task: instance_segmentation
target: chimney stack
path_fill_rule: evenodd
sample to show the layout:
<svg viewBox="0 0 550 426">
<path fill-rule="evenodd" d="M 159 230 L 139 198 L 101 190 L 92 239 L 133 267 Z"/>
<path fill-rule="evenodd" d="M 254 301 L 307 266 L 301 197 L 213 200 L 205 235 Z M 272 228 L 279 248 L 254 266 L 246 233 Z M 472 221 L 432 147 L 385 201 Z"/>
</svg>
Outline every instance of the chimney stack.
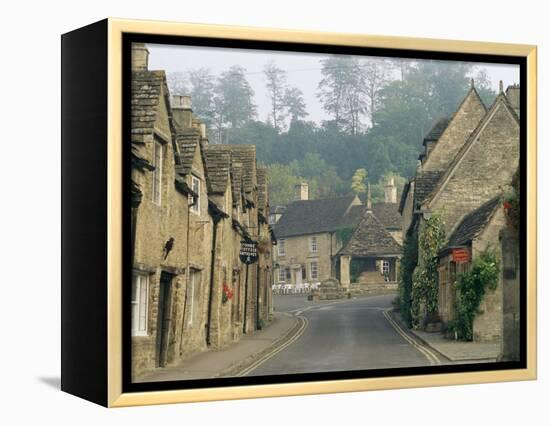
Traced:
<svg viewBox="0 0 550 426">
<path fill-rule="evenodd" d="M 393 177 L 388 180 L 387 186 L 386 184 L 385 189 L 385 203 L 397 203 L 397 191 L 396 187 L 394 183 L 394 179 Z"/>
<path fill-rule="evenodd" d="M 148 62 L 149 52 L 144 43 L 132 43 L 131 58 L 131 63 L 132 71 L 148 71 Z"/>
<path fill-rule="evenodd" d="M 371 191 L 370 183 L 367 183 L 367 206 L 366 211 L 372 211 Z"/>
<path fill-rule="evenodd" d="M 309 199 L 308 189 L 308 185 L 305 181 L 296 185 L 295 186 L 295 200 L 300 201 Z"/>
<path fill-rule="evenodd" d="M 186 129 L 192 127 L 192 117 L 191 100 L 190 96 L 174 95 L 171 100 L 173 117 L 175 124 L 177 129 Z"/>
</svg>

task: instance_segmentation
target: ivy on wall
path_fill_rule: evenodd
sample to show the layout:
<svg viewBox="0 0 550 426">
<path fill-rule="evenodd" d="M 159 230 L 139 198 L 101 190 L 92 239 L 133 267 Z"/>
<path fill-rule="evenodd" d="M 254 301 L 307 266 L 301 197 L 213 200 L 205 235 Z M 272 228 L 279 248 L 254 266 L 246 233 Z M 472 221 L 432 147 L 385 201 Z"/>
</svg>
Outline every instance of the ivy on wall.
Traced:
<svg viewBox="0 0 550 426">
<path fill-rule="evenodd" d="M 406 236 L 402 248 L 402 255 L 399 273 L 398 298 L 397 304 L 399 307 L 402 319 L 404 320 L 408 327 L 412 327 L 412 317 L 411 313 L 412 299 L 413 274 L 418 262 L 418 246 L 417 233 L 415 232 L 412 234 Z"/>
<path fill-rule="evenodd" d="M 458 339 L 470 341 L 473 339 L 473 323 L 487 289 L 494 290 L 497 288 L 500 271 L 500 265 L 495 252 L 491 249 L 487 249 L 478 255 L 472 264 L 471 270 L 460 275 L 455 285 L 456 290 L 455 311 L 455 318 L 449 325 L 449 329 L 457 334 Z"/>
<path fill-rule="evenodd" d="M 425 220 L 424 225 L 419 234 L 418 243 L 420 263 L 413 274 L 412 280 L 411 325 L 415 328 L 419 328 L 423 319 L 428 319 L 437 314 L 438 308 L 438 254 L 443 246 L 445 239 L 445 234 L 441 217 L 438 215 L 432 215 L 429 219 Z"/>
</svg>

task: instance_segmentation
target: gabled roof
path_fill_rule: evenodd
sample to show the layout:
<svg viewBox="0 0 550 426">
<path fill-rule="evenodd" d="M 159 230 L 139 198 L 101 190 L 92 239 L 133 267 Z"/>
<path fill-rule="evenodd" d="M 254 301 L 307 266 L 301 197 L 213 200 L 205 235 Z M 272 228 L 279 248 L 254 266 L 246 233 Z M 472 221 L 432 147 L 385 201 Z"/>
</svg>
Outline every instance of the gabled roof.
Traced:
<svg viewBox="0 0 550 426">
<path fill-rule="evenodd" d="M 346 196 L 342 197 L 314 200 L 294 201 L 286 206 L 286 209 L 280 220 L 274 226 L 274 231 L 277 238 L 312 234 L 317 233 L 329 232 L 346 227 L 346 222 L 344 218 L 356 196 Z"/>
<path fill-rule="evenodd" d="M 343 248 L 339 250 L 338 255 L 346 255 L 362 257 L 384 255 L 401 255 L 401 247 L 386 229 L 382 223 L 378 220 L 371 210 L 365 210 L 363 217 L 357 226 L 350 239 Z"/>
<path fill-rule="evenodd" d="M 177 131 L 175 139 L 180 151 L 180 163 L 177 171 L 186 175 L 191 172 L 194 156 L 197 148 L 200 144 L 201 135 L 199 129 L 193 128 L 187 128 L 182 130 L 181 129 Z"/>
<path fill-rule="evenodd" d="M 226 190 L 230 177 L 231 159 L 231 154 L 226 150 L 218 150 L 216 145 L 207 145 L 203 148 L 206 162 L 206 166 L 210 187 L 211 193 L 218 194 L 224 194 Z"/>
<path fill-rule="evenodd" d="M 373 204 L 372 208 L 373 212 L 376 217 L 386 228 L 401 229 L 402 227 L 402 218 L 398 210 L 398 203 L 391 203 L 381 202 Z"/>
<path fill-rule="evenodd" d="M 242 174 L 243 174 L 242 167 L 241 163 L 235 163 L 233 160 L 231 163 L 231 171 L 232 193 L 233 205 L 237 206 L 241 204 L 242 198 L 243 183 Z"/>
<path fill-rule="evenodd" d="M 486 114 L 457 153 L 445 171 L 430 192 L 418 203 L 428 204 L 432 201 L 439 191 L 443 189 L 450 176 L 453 174 L 461 160 L 466 154 L 478 138 L 479 134 L 482 132 L 486 125 L 492 118 L 497 109 L 500 104 L 506 107 L 519 126 L 519 118 L 514 109 L 504 94 L 500 93 L 496 98 L 488 112 Z"/>
<path fill-rule="evenodd" d="M 166 81 L 166 76 L 164 71 L 132 71 L 131 88 L 131 139 L 132 143 L 142 143 L 143 141 L 141 137 L 146 134 L 152 134 L 157 117 L 159 106 L 159 102 L 161 102 L 161 93 L 164 93 L 164 101 L 169 111 L 169 93 Z"/>
<path fill-rule="evenodd" d="M 500 204 L 500 197 L 497 196 L 482 205 L 464 217 L 452 233 L 448 241 L 447 247 L 456 247 L 466 245 L 475 239 L 483 230 L 490 221 Z"/>
<path fill-rule="evenodd" d="M 243 167 L 243 179 L 245 192 L 252 192 L 256 184 L 256 145 L 221 145 L 230 149 L 232 153 L 233 161 L 241 163 Z"/>
<path fill-rule="evenodd" d="M 449 117 L 444 117 L 438 119 L 424 138 L 423 144 L 425 145 L 427 141 L 437 141 L 445 130 L 452 119 Z"/>
</svg>

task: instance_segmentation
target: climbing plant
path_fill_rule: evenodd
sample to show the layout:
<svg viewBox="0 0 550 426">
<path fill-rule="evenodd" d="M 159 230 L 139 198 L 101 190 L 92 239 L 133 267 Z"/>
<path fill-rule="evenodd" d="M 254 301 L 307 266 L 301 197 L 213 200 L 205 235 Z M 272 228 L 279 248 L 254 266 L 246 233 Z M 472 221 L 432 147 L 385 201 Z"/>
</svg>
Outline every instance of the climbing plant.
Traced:
<svg viewBox="0 0 550 426">
<path fill-rule="evenodd" d="M 348 227 L 344 228 L 336 229 L 335 234 L 338 242 L 343 246 L 350 240 L 353 234 L 355 228 L 351 227 Z"/>
<path fill-rule="evenodd" d="M 458 338 L 462 340 L 473 340 L 473 323 L 487 289 L 495 290 L 498 284 L 498 280 L 500 272 L 500 265 L 494 250 L 487 249 L 478 255 L 472 264 L 470 271 L 461 274 L 455 284 L 456 291 L 455 310 L 455 318 L 449 325 L 450 330 L 455 332 Z"/>
<path fill-rule="evenodd" d="M 402 318 L 410 328 L 412 325 L 411 306 L 412 298 L 413 276 L 414 271 L 417 265 L 418 255 L 418 249 L 417 232 L 409 235 L 405 238 L 402 249 L 402 256 L 400 266 L 399 284 L 398 293 L 398 304 L 401 315 Z"/>
<path fill-rule="evenodd" d="M 445 234 L 441 217 L 438 215 L 433 215 L 425 221 L 423 226 L 419 233 L 418 243 L 419 257 L 420 261 L 418 266 L 413 273 L 412 282 L 411 321 L 413 327 L 418 328 L 422 319 L 436 314 L 438 307 L 438 254 L 443 246 L 445 239 Z"/>
</svg>

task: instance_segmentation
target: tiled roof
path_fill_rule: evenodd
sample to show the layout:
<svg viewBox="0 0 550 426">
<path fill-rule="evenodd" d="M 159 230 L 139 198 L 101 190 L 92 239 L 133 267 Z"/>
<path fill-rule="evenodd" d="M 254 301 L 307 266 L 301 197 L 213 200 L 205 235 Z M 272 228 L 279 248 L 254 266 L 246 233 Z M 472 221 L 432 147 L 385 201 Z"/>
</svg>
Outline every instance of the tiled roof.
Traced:
<svg viewBox="0 0 550 426">
<path fill-rule="evenodd" d="M 206 162 L 206 166 L 210 187 L 211 193 L 221 194 L 225 193 L 230 176 L 231 160 L 231 155 L 229 151 L 217 149 L 217 145 L 207 145 L 203 148 Z"/>
<path fill-rule="evenodd" d="M 427 134 L 424 139 L 424 145 L 428 141 L 437 141 L 445 130 L 452 119 L 448 117 L 444 117 L 438 119 Z"/>
<path fill-rule="evenodd" d="M 197 147 L 199 146 L 201 137 L 199 129 L 193 128 L 188 128 L 183 130 L 178 130 L 176 134 L 176 142 L 180 152 L 180 164 L 177 171 L 186 175 L 191 172 L 194 157 Z"/>
<path fill-rule="evenodd" d="M 256 149 L 255 145 L 221 145 L 231 149 L 233 161 L 241 163 L 243 167 L 243 176 L 244 188 L 246 192 L 252 192 L 256 184 Z"/>
<path fill-rule="evenodd" d="M 415 208 L 420 204 L 431 194 L 434 189 L 438 184 L 441 178 L 444 174 L 444 171 L 424 171 L 416 176 L 415 181 L 414 189 L 415 203 Z"/>
<path fill-rule="evenodd" d="M 448 243 L 448 247 L 455 247 L 467 244 L 476 238 L 480 234 L 491 219 L 498 206 L 500 205 L 500 197 L 495 197 L 482 205 L 478 208 L 465 216 L 450 236 Z"/>
<path fill-rule="evenodd" d="M 243 166 L 239 163 L 232 161 L 231 164 L 231 171 L 232 193 L 233 205 L 240 205 L 242 198 L 243 181 L 242 176 L 243 172 L 242 170 Z"/>
<path fill-rule="evenodd" d="M 388 203 L 382 202 L 373 204 L 372 209 L 374 214 L 379 221 L 387 228 L 397 229 L 401 229 L 402 225 L 402 218 L 398 211 L 398 207 L 399 207 L 397 203 Z"/>
<path fill-rule="evenodd" d="M 161 97 L 162 90 L 164 87 L 164 101 L 169 103 L 169 95 L 168 88 L 166 84 L 166 76 L 164 71 L 136 71 L 132 73 L 131 92 L 131 138 L 133 143 L 138 143 L 142 142 L 141 136 L 153 132 L 154 126 L 157 116 L 158 108 Z"/>
<path fill-rule="evenodd" d="M 395 240 L 380 221 L 376 217 L 371 210 L 365 210 L 364 216 L 357 226 L 350 239 L 342 249 L 337 253 L 342 255 L 361 256 L 397 255 L 401 254 L 401 246 Z"/>
<path fill-rule="evenodd" d="M 274 225 L 274 231 L 277 238 L 327 232 L 346 227 L 344 218 L 348 209 L 355 198 L 355 196 L 342 197 L 314 200 L 295 201 L 287 205 L 284 213 L 278 223 Z"/>
</svg>

